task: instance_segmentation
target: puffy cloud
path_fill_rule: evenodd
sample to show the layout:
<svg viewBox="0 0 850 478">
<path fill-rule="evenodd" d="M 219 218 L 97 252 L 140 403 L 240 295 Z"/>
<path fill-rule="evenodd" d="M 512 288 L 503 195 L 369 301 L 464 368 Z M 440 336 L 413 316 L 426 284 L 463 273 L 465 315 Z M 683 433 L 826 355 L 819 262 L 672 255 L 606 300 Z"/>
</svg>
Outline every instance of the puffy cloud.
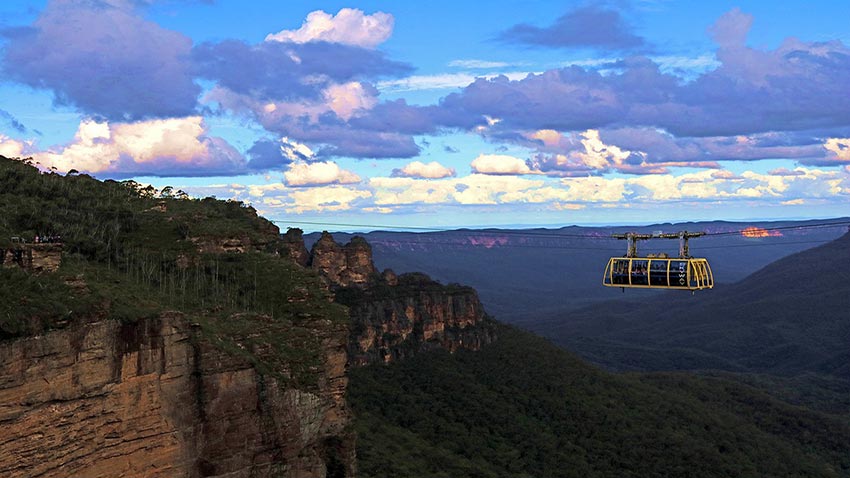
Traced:
<svg viewBox="0 0 850 478">
<path fill-rule="evenodd" d="M 459 92 L 448 95 L 440 104 L 455 115 L 486 115 L 503 120 L 490 128 L 495 133 L 542 130 L 573 131 L 631 126 L 659 128 L 679 137 L 725 137 L 777 131 L 802 131 L 829 128 L 847 128 L 850 106 L 850 50 L 839 41 L 821 43 L 787 39 L 773 50 L 755 49 L 739 44 L 746 22 L 733 28 L 720 20 L 716 38 L 729 38 L 717 52 L 718 67 L 704 72 L 690 81 L 662 70 L 658 62 L 639 56 L 618 60 L 607 73 L 575 66 L 542 72 L 515 81 L 502 76 L 489 79 L 479 78 Z"/>
<path fill-rule="evenodd" d="M 368 183 L 375 191 L 375 203 L 382 206 L 414 204 L 448 204 L 452 203 L 472 205 L 498 204 L 508 202 L 505 198 L 511 198 L 514 193 L 542 187 L 545 183 L 541 180 L 533 180 L 512 176 L 492 176 L 481 174 L 473 174 L 466 177 L 436 180 L 425 180 L 410 178 L 394 177 L 390 178 L 382 177 L 372 178 Z"/>
<path fill-rule="evenodd" d="M 811 135 L 803 134 L 795 135 L 776 132 L 729 136 L 693 137 L 677 137 L 665 131 L 652 128 L 620 128 L 600 131 L 600 136 L 605 142 L 615 144 L 626 150 L 638 152 L 644 157 L 647 165 L 651 167 L 669 166 L 718 167 L 717 162 L 724 161 L 750 161 L 766 159 L 792 159 L 807 163 L 821 160 L 827 153 L 821 141 Z"/>
<path fill-rule="evenodd" d="M 588 6 L 571 11 L 558 18 L 551 26 L 542 28 L 526 24 L 519 24 L 514 26 L 501 34 L 500 38 L 505 41 L 538 46 L 561 48 L 581 48 L 585 47 L 617 50 L 630 49 L 642 46 L 644 42 L 642 38 L 634 34 L 618 12 L 614 10 L 593 6 Z"/>
<path fill-rule="evenodd" d="M 340 168 L 335 162 L 316 162 L 312 163 L 298 162 L 291 165 L 289 170 L 284 173 L 288 186 L 312 186 L 334 184 L 350 184 L 360 182 L 361 178 L 354 173 Z"/>
<path fill-rule="evenodd" d="M 310 145 L 318 157 L 345 156 L 363 158 L 403 158 L 417 156 L 421 152 L 412 135 L 436 132 L 437 122 L 452 123 L 451 118 L 445 119 L 438 117 L 442 110 L 436 107 L 409 106 L 403 101 L 395 101 L 376 104 L 377 100 L 369 95 L 378 93 L 365 87 L 346 87 L 323 96 L 313 101 L 287 102 L 266 102 L 257 100 L 248 95 L 235 93 L 224 88 L 215 88 L 207 96 L 207 100 L 221 105 L 226 109 L 253 116 L 265 129 Z"/>
<path fill-rule="evenodd" d="M 298 213 L 348 210 L 356 208 L 364 212 L 386 213 L 403 208 L 467 205 L 472 206 L 489 206 L 510 205 L 516 210 L 576 210 L 586 208 L 606 208 L 651 207 L 674 204 L 714 204 L 718 202 L 772 205 L 791 205 L 838 200 L 850 196 L 850 171 L 829 171 L 799 167 L 791 174 L 764 174 L 748 171 L 738 174 L 725 170 L 708 170 L 692 173 L 623 177 L 573 177 L 556 180 L 539 176 L 532 179 L 515 176 L 496 176 L 480 174 L 439 179 L 423 179 L 404 177 L 375 177 L 359 188 L 331 185 L 309 188 L 295 188 L 279 183 L 239 186 L 234 184 L 203 188 L 202 194 L 230 195 L 241 200 L 249 201 L 264 213 L 271 214 L 277 209 Z M 180 187 L 196 194 L 200 188 Z"/>
<path fill-rule="evenodd" d="M 177 176 L 204 176 L 245 172 L 245 159 L 231 146 L 221 138 L 208 136 L 201 116 L 113 124 L 88 120 L 81 122 L 73 142 L 59 149 L 36 153 L 33 157 L 46 167 L 54 167 L 60 171 L 77 170 L 92 173 L 103 173 L 112 177 L 140 175 Z"/>
<path fill-rule="evenodd" d="M 413 204 L 438 204 L 451 202 L 457 186 L 449 180 L 439 181 L 429 181 L 398 177 L 387 178 L 383 177 L 374 177 L 369 180 L 369 186 L 375 190 L 375 203 L 379 206 Z"/>
<path fill-rule="evenodd" d="M 348 45 L 325 43 L 292 44 L 275 42 L 265 42 L 253 45 L 237 40 L 228 40 L 216 43 L 207 42 L 193 47 L 191 58 L 195 73 L 200 77 L 217 82 L 218 86 L 239 94 L 248 95 L 256 101 L 292 102 L 302 100 L 320 100 L 325 94 L 338 95 L 345 92 L 326 91 L 329 87 L 352 82 L 365 77 L 394 76 L 411 72 L 410 65 L 389 60 L 381 52 Z"/>
<path fill-rule="evenodd" d="M 350 82 L 343 84 L 333 84 L 327 87 L 324 91 L 324 96 L 328 106 L 339 118 L 348 121 L 354 114 L 357 110 L 367 110 L 372 108 L 378 103 L 373 91 L 365 88 L 363 84 L 359 82 Z"/>
<path fill-rule="evenodd" d="M 846 162 L 850 161 L 850 138 L 828 138 L 823 146 L 830 154 L 830 159 L 837 160 L 837 161 Z"/>
<path fill-rule="evenodd" d="M 145 118 L 188 115 L 193 111 L 200 88 L 193 80 L 188 59 L 192 44 L 189 38 L 177 32 L 167 30 L 138 16 L 132 9 L 103 2 L 87 2 L 57 0 L 49 3 L 32 26 L 5 33 L 8 41 L 3 53 L 2 68 L 5 76 L 33 87 L 53 90 L 56 104 L 75 106 L 87 112 L 115 120 L 133 120 Z"/>
<path fill-rule="evenodd" d="M 280 140 L 281 145 L 280 150 L 284 157 L 285 157 L 291 161 L 307 161 L 311 160 L 315 157 L 315 153 L 306 145 L 289 139 L 285 137 Z"/>
<path fill-rule="evenodd" d="M 9 158 L 18 158 L 23 156 L 26 145 L 22 142 L 1 134 L 0 135 L 0 155 Z"/>
<path fill-rule="evenodd" d="M 561 185 L 565 186 L 569 194 L 558 199 L 568 201 L 572 201 L 581 203 L 614 202 L 620 202 L 624 200 L 628 192 L 627 187 L 627 180 L 620 178 L 582 177 L 575 178 L 565 178 L 560 181 Z"/>
<path fill-rule="evenodd" d="M 289 193 L 290 202 L 279 202 L 286 210 L 298 213 L 310 211 L 339 211 L 348 210 L 353 207 L 352 203 L 359 199 L 365 199 L 371 197 L 372 192 L 338 186 L 327 186 L 325 187 L 312 188 L 294 191 Z"/>
<path fill-rule="evenodd" d="M 392 14 L 379 12 L 369 15 L 358 9 L 342 8 L 335 16 L 320 10 L 310 12 L 299 30 L 283 30 L 277 33 L 267 35 L 266 41 L 303 43 L 312 42 L 322 42 L 339 43 L 368 48 L 373 48 L 388 39 L 392 33 L 394 21 Z"/>
<path fill-rule="evenodd" d="M 481 154 L 471 162 L 472 170 L 477 173 L 485 174 L 506 175 L 515 175 L 528 174 L 532 172 L 524 160 L 508 155 L 501 155 Z"/>
<path fill-rule="evenodd" d="M 406 165 L 400 169 L 394 169 L 392 173 L 392 177 L 406 177 L 426 179 L 437 179 L 455 176 L 456 172 L 453 168 L 448 168 L 435 161 L 426 164 L 418 161 L 414 161 Z"/>
</svg>

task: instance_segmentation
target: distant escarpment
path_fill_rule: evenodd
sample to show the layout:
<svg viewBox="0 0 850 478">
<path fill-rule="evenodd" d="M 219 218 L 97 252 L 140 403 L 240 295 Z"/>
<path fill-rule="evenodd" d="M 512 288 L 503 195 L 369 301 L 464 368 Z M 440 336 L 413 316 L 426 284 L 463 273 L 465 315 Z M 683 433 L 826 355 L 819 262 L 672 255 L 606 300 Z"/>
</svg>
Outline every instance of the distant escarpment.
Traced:
<svg viewBox="0 0 850 478">
<path fill-rule="evenodd" d="M 349 308 L 351 327 L 348 349 L 350 362 L 354 367 L 376 362 L 385 363 L 404 358 L 421 351 L 441 348 L 453 352 L 459 349 L 478 350 L 495 339 L 493 321 L 487 317 L 475 289 L 454 284 L 443 285 L 420 273 L 403 274 L 398 276 L 389 269 L 379 274 L 373 263 L 371 246 L 362 238 L 355 236 L 345 245 L 337 244 L 329 233 L 324 232 L 308 254 L 299 229 L 291 229 L 282 237 L 290 256 L 302 266 L 312 268 L 324 278 L 335 295 L 335 301 Z"/>
</svg>

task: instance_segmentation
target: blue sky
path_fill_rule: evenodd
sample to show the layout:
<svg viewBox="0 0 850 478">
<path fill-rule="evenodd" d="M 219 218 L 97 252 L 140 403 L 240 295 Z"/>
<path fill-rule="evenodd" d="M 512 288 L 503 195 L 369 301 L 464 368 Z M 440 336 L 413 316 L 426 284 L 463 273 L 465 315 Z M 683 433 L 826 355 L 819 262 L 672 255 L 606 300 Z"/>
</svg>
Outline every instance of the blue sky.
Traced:
<svg viewBox="0 0 850 478">
<path fill-rule="evenodd" d="M 389 2 L 359 2 L 188 0 L 55 0 L 2 2 L 0 14 L 0 155 L 34 158 L 45 169 L 82 171 L 100 178 L 131 179 L 161 187 L 170 185 L 194 195 L 245 200 L 269 218 L 290 221 L 440 227 L 468 226 L 645 223 L 688 220 L 813 218 L 850 215 L 850 26 L 850 2 L 677 2 L 660 0 L 596 2 Z"/>
</svg>

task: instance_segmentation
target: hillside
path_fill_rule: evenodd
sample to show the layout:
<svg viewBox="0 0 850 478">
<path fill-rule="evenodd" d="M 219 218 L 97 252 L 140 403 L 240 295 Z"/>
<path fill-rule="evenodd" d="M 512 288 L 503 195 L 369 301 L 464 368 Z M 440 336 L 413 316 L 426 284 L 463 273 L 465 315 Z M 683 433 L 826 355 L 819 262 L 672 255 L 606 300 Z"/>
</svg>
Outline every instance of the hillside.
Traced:
<svg viewBox="0 0 850 478">
<path fill-rule="evenodd" d="M 0 158 L 0 374 L 0 422 L 4 427 L 0 466 L 1 476 L 229 476 L 248 473 L 257 476 L 319 476 L 332 471 L 338 476 L 350 476 L 354 469 L 353 436 L 347 427 L 351 416 L 344 399 L 348 316 L 346 309 L 333 301 L 321 277 L 274 253 L 279 243 L 279 229 L 242 203 L 188 198 L 182 193 L 143 187 L 133 182 L 98 181 L 85 175 L 43 173 L 27 163 Z"/>
<path fill-rule="evenodd" d="M 359 466 L 364 476 L 621 476 L 627 471 L 639 476 L 715 476 L 767 474 L 778 476 L 846 476 L 849 437 L 846 421 L 787 405 L 722 378 L 695 380 L 683 375 L 623 376 L 599 371 L 543 340 L 500 325 L 488 317 L 475 289 L 454 283 L 443 285 L 425 275 L 376 270 L 370 244 L 359 237 L 342 244 L 326 233 L 308 250 L 299 231 L 292 229 L 282 238 L 277 228 L 241 202 L 193 199 L 167 189 L 158 191 L 130 182 L 99 181 L 83 175 L 41 172 L 25 162 L 0 159 L 0 397 L 0 422 L 3 426 L 0 476 L 186 476 L 351 477 Z"/>
<path fill-rule="evenodd" d="M 369 244 L 360 238 L 341 245 L 327 234 L 309 251 L 297 234 L 281 239 L 278 228 L 241 202 L 191 198 L 168 187 L 160 191 L 132 182 L 99 181 L 86 175 L 45 173 L 24 161 L 0 159 L 0 422 L 3 426 L 0 477 L 103 477 L 240 476 L 318 478 L 355 476 L 356 460 L 350 410 L 346 401 L 349 363 L 391 362 L 433 349 L 478 349 L 496 338 L 475 290 L 457 285 L 444 286 L 421 274 L 377 273 Z"/>
<path fill-rule="evenodd" d="M 629 292 L 633 300 L 590 307 L 569 313 L 538 317 L 532 329 L 592 361 L 616 370 L 709 370 L 735 372 L 741 380 L 760 386 L 787 399 L 843 414 L 850 413 L 850 350 L 850 311 L 847 298 L 850 293 L 850 233 L 832 242 L 789 256 L 765 267 L 740 282 L 693 295 L 670 293 L 649 301 L 637 299 L 644 294 Z"/>
<path fill-rule="evenodd" d="M 850 233 L 832 242 L 795 254 L 775 262 L 737 283 L 694 295 L 670 293 L 649 301 L 632 301 L 591 308 L 538 321 L 534 329 L 564 345 L 579 350 L 587 350 L 603 342 L 615 343 L 628 348 L 645 349 L 645 353 L 630 357 L 638 367 L 653 369 L 666 368 L 722 368 L 733 370 L 789 374 L 809 371 L 850 378 L 850 358 L 847 347 L 850 330 L 850 311 L 847 300 L 850 290 Z M 672 355 L 680 355 L 682 363 L 657 363 Z M 617 357 L 610 357 L 609 365 L 617 365 Z M 654 358 L 655 351 L 669 351 Z M 695 363 L 687 364 L 688 354 Z M 630 364 L 620 363 L 621 367 L 628 368 Z"/>
<path fill-rule="evenodd" d="M 532 327 L 538 318 L 571 311 L 596 303 L 626 298 L 619 290 L 600 287 L 602 273 L 609 257 L 624 255 L 626 244 L 609 238 L 610 233 L 628 231 L 642 232 L 687 230 L 717 232 L 739 231 L 749 227 L 785 227 L 809 224 L 813 221 L 743 223 L 714 221 L 696 223 L 663 224 L 635 227 L 567 227 L 555 229 L 502 230 L 494 229 L 414 233 L 402 232 L 373 232 L 361 235 L 372 244 L 377 266 L 401 272 L 421 271 L 443 282 L 461 282 L 476 288 L 489 312 L 502 321 Z M 693 253 L 710 259 L 718 283 L 732 284 L 778 259 L 839 237 L 845 229 L 838 227 L 818 229 L 788 229 L 775 232 L 782 236 L 748 237 L 738 234 L 697 239 L 691 243 Z M 641 244 L 642 250 L 677 253 L 677 242 L 661 240 Z M 305 236 L 308 243 L 318 239 L 317 233 Z M 334 233 L 338 239 L 347 240 L 351 234 Z"/>
<path fill-rule="evenodd" d="M 780 402 L 750 387 L 719 379 L 699 379 L 683 374 L 617 375 L 598 370 L 542 339 L 514 329 L 501 328 L 498 341 L 477 353 L 430 353 L 388 366 L 372 366 L 352 371 L 350 401 L 355 414 L 361 477 L 432 477 L 459 476 L 480 477 L 602 477 L 617 476 L 716 477 L 745 476 L 806 477 L 850 475 L 850 426 L 847 422 Z"/>
</svg>

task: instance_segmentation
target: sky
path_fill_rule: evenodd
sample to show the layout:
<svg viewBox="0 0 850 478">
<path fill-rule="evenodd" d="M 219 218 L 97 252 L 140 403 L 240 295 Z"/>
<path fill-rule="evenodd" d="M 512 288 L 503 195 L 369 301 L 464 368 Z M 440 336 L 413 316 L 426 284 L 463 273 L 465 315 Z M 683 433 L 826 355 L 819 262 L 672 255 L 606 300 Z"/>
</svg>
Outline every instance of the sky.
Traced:
<svg viewBox="0 0 850 478">
<path fill-rule="evenodd" d="M 700 2 L 659 0 L 480 2 L 462 0 L 419 2 L 386 1 L 94 0 L 6 0 L 0 4 L 0 155 L 32 158 L 42 169 L 171 187 L 197 197 L 243 200 L 268 218 L 310 230 L 329 229 L 327 225 L 449 227 L 662 223 L 671 221 L 824 218 L 850 214 L 850 2 Z"/>
</svg>

